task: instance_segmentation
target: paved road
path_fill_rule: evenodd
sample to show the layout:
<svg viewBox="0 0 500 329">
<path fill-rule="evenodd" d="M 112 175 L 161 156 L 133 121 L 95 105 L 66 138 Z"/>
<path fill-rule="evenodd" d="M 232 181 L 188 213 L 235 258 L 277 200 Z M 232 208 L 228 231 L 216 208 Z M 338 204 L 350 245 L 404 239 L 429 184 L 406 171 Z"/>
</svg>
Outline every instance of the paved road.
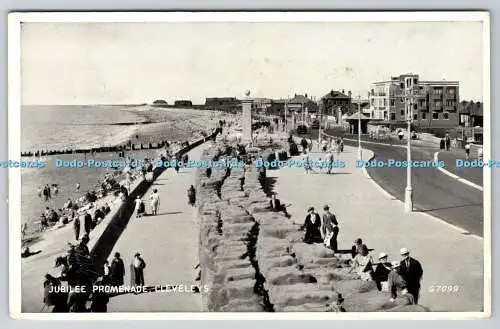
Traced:
<svg viewBox="0 0 500 329">
<path fill-rule="evenodd" d="M 412 168 L 412 178 L 414 209 L 423 212 L 427 212 L 479 236 L 483 236 L 483 193 L 444 174 L 435 168 Z M 404 200 L 404 196 L 406 184 L 406 168 L 396 168 L 369 168 L 368 171 L 371 177 L 388 192 L 400 200 Z M 406 160 L 406 149 L 382 145 L 367 144 L 364 146 L 375 152 L 375 159 L 385 161 L 389 159 L 400 160 Z M 412 160 L 431 160 L 435 151 L 431 149 L 412 148 Z"/>
<path fill-rule="evenodd" d="M 460 151 L 439 152 L 438 159 L 445 161 L 446 165 L 445 169 L 454 174 L 478 185 L 483 186 L 483 168 L 478 168 L 456 167 L 456 160 L 465 160 L 465 155 L 463 150 Z M 477 160 L 477 153 L 471 151 L 471 160 Z"/>
</svg>

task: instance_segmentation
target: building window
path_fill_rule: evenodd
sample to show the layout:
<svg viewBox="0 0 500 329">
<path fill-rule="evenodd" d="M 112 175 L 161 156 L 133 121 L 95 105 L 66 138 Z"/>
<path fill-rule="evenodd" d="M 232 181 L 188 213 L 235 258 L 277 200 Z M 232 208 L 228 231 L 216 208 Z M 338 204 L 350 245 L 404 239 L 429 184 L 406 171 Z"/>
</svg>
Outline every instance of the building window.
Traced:
<svg viewBox="0 0 500 329">
<path fill-rule="evenodd" d="M 418 120 L 418 114 L 414 114 L 413 116 L 413 120 Z"/>
<path fill-rule="evenodd" d="M 416 103 L 413 105 L 413 109 L 416 110 L 418 109 L 418 105 Z"/>
<path fill-rule="evenodd" d="M 393 106 L 395 106 L 395 100 L 393 99 L 390 100 L 390 105 Z"/>
<path fill-rule="evenodd" d="M 403 89 L 404 89 L 404 84 L 402 81 L 400 84 L 400 88 Z"/>
<path fill-rule="evenodd" d="M 448 112 L 444 112 L 443 115 L 443 119 L 448 120 L 449 118 L 449 113 Z"/>
<path fill-rule="evenodd" d="M 391 117 L 391 119 L 389 120 L 394 121 L 396 120 L 395 115 L 395 113 L 391 113 L 390 119 Z"/>
<path fill-rule="evenodd" d="M 446 105 L 449 106 L 454 106 L 455 105 L 455 101 L 451 100 L 446 100 Z"/>
<path fill-rule="evenodd" d="M 450 88 L 446 91 L 448 91 L 448 94 L 453 95 L 455 94 L 455 88 Z"/>
<path fill-rule="evenodd" d="M 405 114 L 405 110 L 401 110 L 400 112 L 401 116 L 404 116 Z"/>
<path fill-rule="evenodd" d="M 418 83 L 418 79 L 416 78 L 415 77 L 413 81 L 415 85 Z"/>
<path fill-rule="evenodd" d="M 434 91 L 435 94 L 438 95 L 442 95 L 443 91 L 441 88 L 435 88 Z"/>
<path fill-rule="evenodd" d="M 433 112 L 432 115 L 433 120 L 435 120 L 439 119 L 439 113 L 437 112 Z"/>
<path fill-rule="evenodd" d="M 426 113 L 424 112 L 422 112 L 422 119 L 426 119 Z"/>
<path fill-rule="evenodd" d="M 435 101 L 435 107 L 439 107 L 438 108 L 442 106 L 442 102 L 440 101 Z"/>
</svg>

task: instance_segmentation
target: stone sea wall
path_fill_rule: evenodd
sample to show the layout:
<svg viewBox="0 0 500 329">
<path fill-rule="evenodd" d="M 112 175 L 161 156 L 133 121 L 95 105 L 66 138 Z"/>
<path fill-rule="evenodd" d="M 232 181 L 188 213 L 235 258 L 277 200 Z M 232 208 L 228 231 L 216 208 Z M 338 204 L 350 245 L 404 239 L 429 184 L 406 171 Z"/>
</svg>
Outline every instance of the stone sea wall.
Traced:
<svg viewBox="0 0 500 329">
<path fill-rule="evenodd" d="M 422 311 L 421 306 L 409 305 L 407 298 L 398 298 L 395 303 L 389 302 L 390 294 L 378 292 L 374 283 L 359 280 L 356 275 L 347 273 L 350 263 L 349 257 L 340 257 L 320 244 L 309 245 L 302 242 L 303 232 L 299 231 L 299 227 L 283 215 L 269 210 L 269 200 L 263 189 L 266 174 L 250 165 L 246 170 L 239 168 L 228 169 L 224 168 L 201 169 L 197 170 L 197 200 L 200 224 L 200 255 L 201 284 L 211 287 L 208 292 L 202 292 L 203 311 L 260 312 L 326 311 L 337 312 L 341 310 L 340 303 L 348 312 L 385 311 Z M 223 159 L 228 146 L 219 142 L 203 153 L 202 160 Z"/>
</svg>

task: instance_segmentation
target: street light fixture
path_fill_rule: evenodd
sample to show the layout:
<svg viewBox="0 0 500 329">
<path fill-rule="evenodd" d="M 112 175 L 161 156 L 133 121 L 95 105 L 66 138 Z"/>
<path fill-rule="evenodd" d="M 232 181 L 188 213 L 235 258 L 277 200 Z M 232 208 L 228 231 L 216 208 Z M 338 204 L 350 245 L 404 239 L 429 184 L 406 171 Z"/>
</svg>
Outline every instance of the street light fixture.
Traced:
<svg viewBox="0 0 500 329">
<path fill-rule="evenodd" d="M 405 195 L 404 210 L 408 213 L 413 211 L 412 191 L 411 168 L 411 126 L 413 115 L 413 108 L 415 100 L 417 96 L 417 89 L 413 88 L 406 88 L 403 95 L 405 102 L 406 109 L 407 133 L 407 184 L 405 190 Z"/>
<path fill-rule="evenodd" d="M 361 97 L 359 94 L 358 99 L 358 159 L 361 160 L 362 160 L 362 156 L 361 141 L 361 111 L 360 102 Z"/>
</svg>

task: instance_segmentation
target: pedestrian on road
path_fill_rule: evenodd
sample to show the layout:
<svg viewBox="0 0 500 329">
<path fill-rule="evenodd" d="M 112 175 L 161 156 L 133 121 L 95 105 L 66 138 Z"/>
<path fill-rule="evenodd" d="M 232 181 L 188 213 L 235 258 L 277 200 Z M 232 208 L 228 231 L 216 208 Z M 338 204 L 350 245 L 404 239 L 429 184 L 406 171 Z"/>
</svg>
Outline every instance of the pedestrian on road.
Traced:
<svg viewBox="0 0 500 329">
<path fill-rule="evenodd" d="M 440 149 L 441 151 L 445 150 L 445 142 L 444 138 L 441 138 L 440 143 Z"/>
<path fill-rule="evenodd" d="M 470 153 L 471 145 L 468 141 L 465 146 L 465 152 L 467 161 L 468 160 L 470 159 Z"/>
<path fill-rule="evenodd" d="M 319 214 L 316 213 L 314 207 L 310 207 L 308 210 L 308 215 L 306 216 L 304 224 L 301 226 L 300 230 L 306 230 L 305 235 L 303 241 L 308 244 L 317 243 L 323 243 L 323 240 L 320 229 L 321 229 L 321 220 Z"/>
<path fill-rule="evenodd" d="M 152 215 L 157 215 L 158 213 L 159 203 L 160 199 L 159 198 L 159 194 L 157 189 L 154 189 L 153 192 L 150 197 L 151 203 L 151 211 Z"/>
<path fill-rule="evenodd" d="M 141 257 L 140 253 L 136 253 L 134 256 L 133 266 L 134 268 L 135 285 L 138 286 L 143 286 L 145 285 L 144 278 L 144 270 L 146 266 L 146 264 L 142 257 Z"/>
<path fill-rule="evenodd" d="M 73 227 L 75 235 L 75 240 L 79 240 L 81 225 L 80 220 L 78 216 L 75 216 L 73 223 Z"/>
<path fill-rule="evenodd" d="M 125 268 L 123 260 L 120 257 L 120 253 L 116 252 L 114 256 L 114 258 L 111 264 L 110 273 L 110 281 L 111 285 L 115 286 L 119 286 L 123 285 L 124 281 L 125 272 Z"/>
<path fill-rule="evenodd" d="M 420 287 L 420 282 L 422 278 L 423 274 L 423 270 L 420 262 L 410 256 L 410 251 L 406 248 L 401 248 L 400 253 L 403 259 L 400 263 L 400 272 L 407 285 L 408 292 L 413 296 L 415 304 L 418 304 L 419 295 Z"/>
<path fill-rule="evenodd" d="M 344 148 L 344 141 L 342 136 L 340 139 L 340 151 L 343 152 Z"/>
<path fill-rule="evenodd" d="M 398 133 L 398 137 L 400 141 L 401 142 L 402 142 L 404 135 L 403 131 L 400 129 L 399 129 Z"/>
<path fill-rule="evenodd" d="M 451 141 L 449 134 L 446 134 L 445 138 L 446 150 L 446 151 L 450 151 Z"/>
<path fill-rule="evenodd" d="M 90 232 L 92 228 L 92 217 L 89 211 L 86 211 L 86 213 L 84 217 L 84 228 L 87 235 L 89 235 Z"/>
<path fill-rule="evenodd" d="M 324 242 L 326 246 L 337 253 L 338 249 L 337 239 L 339 231 L 338 224 L 335 214 L 334 216 L 329 210 L 329 206 L 325 205 L 323 209 L 325 212 L 323 216 L 322 232 L 324 238 Z"/>
</svg>

